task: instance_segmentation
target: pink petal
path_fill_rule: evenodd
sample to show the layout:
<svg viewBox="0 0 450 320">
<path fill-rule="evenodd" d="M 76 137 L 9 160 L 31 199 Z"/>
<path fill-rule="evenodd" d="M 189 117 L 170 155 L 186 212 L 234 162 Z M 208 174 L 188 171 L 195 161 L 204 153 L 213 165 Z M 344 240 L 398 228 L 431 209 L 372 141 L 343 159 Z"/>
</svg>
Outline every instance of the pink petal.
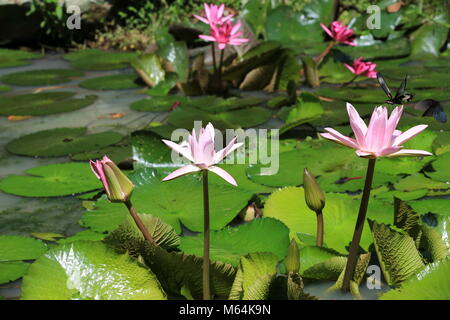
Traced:
<svg viewBox="0 0 450 320">
<path fill-rule="evenodd" d="M 212 172 L 213 172 L 222 178 L 226 181 L 235 186 L 237 186 L 237 183 L 233 177 L 227 172 L 221 168 L 214 166 L 212 166 L 207 169 Z"/>
<path fill-rule="evenodd" d="M 320 25 L 325 32 L 331 37 L 334 38 L 332 33 L 324 24 L 320 23 Z"/>
<path fill-rule="evenodd" d="M 208 35 L 199 35 L 199 39 L 200 38 L 206 41 L 217 41 L 216 38 L 213 37 Z"/>
<path fill-rule="evenodd" d="M 365 123 L 359 115 L 356 109 L 349 103 L 347 103 L 347 111 L 349 115 L 350 120 L 350 124 L 355 135 L 356 140 L 359 146 L 361 147 L 365 147 L 366 145 L 365 140 L 365 136 L 367 132 L 367 127 Z"/>
<path fill-rule="evenodd" d="M 377 107 L 374 111 L 371 118 L 365 140 L 366 148 L 374 152 L 379 151 L 379 149 L 383 147 L 385 133 L 386 129 L 387 115 L 387 109 L 382 107 Z"/>
<path fill-rule="evenodd" d="M 225 43 L 219 43 L 218 46 L 219 49 L 221 50 L 225 49 L 226 45 Z"/>
<path fill-rule="evenodd" d="M 200 171 L 201 169 L 196 166 L 189 164 L 178 169 L 171 173 L 162 180 L 162 181 L 166 181 L 171 180 L 184 175 L 194 172 Z"/>
<path fill-rule="evenodd" d="M 351 66 L 345 63 L 344 62 L 344 66 L 354 74 L 355 74 L 355 69 Z"/>
<path fill-rule="evenodd" d="M 224 9 L 225 7 L 223 3 L 218 9 L 217 13 L 217 17 L 219 20 L 222 16 L 224 12 Z"/>
<path fill-rule="evenodd" d="M 418 125 L 411 128 L 404 132 L 395 139 L 393 145 L 400 145 L 418 134 L 424 130 L 429 126 L 427 125 Z"/>
<path fill-rule="evenodd" d="M 214 162 L 215 164 L 218 163 L 227 156 L 237 149 L 243 145 L 243 143 L 239 143 L 235 144 L 235 143 L 237 139 L 235 136 L 226 147 L 221 150 L 217 152 L 214 158 Z"/>
<path fill-rule="evenodd" d="M 394 140 L 392 138 L 395 132 L 395 130 L 402 115 L 403 109 L 402 105 L 401 107 L 397 107 L 392 111 L 387 123 L 386 128 L 385 145 Z M 392 140 L 390 141 L 387 140 Z"/>
<path fill-rule="evenodd" d="M 407 149 L 403 149 L 389 155 L 386 156 L 391 158 L 396 157 L 409 156 L 407 157 L 422 156 L 432 156 L 433 154 L 429 152 L 422 150 Z"/>
<path fill-rule="evenodd" d="M 161 140 L 169 147 L 175 151 L 183 156 L 190 161 L 194 162 L 194 159 L 189 149 L 184 147 L 169 140 L 163 140 L 165 139 Z"/>
<path fill-rule="evenodd" d="M 206 19 L 200 16 L 194 14 L 193 16 L 197 19 L 203 22 L 204 23 L 209 24 L 209 21 Z"/>
<path fill-rule="evenodd" d="M 338 140 L 343 144 L 349 147 L 356 149 L 360 148 L 359 147 L 356 141 L 353 139 L 349 137 L 343 135 L 337 131 L 331 128 L 325 128 L 326 131 L 330 134 L 336 139 Z"/>
<path fill-rule="evenodd" d="M 209 21 L 211 21 L 210 9 L 207 3 L 204 3 L 204 7 L 206 16 Z"/>
<path fill-rule="evenodd" d="M 98 160 L 95 162 L 94 163 L 91 159 L 90 164 L 91 168 L 94 173 L 101 182 L 107 194 L 109 194 L 109 185 L 107 181 L 106 175 L 105 175 L 102 162 Z"/>
<path fill-rule="evenodd" d="M 363 158 L 374 157 L 374 154 L 372 153 L 359 150 L 356 150 L 355 152 L 358 156 Z"/>
<path fill-rule="evenodd" d="M 387 156 L 393 153 L 399 152 L 398 151 L 402 148 L 398 146 L 391 146 L 393 147 L 389 147 L 385 148 L 376 154 L 378 157 L 383 156 Z"/>
<path fill-rule="evenodd" d="M 232 35 L 236 33 L 239 29 L 241 27 L 241 23 L 239 22 L 235 25 L 234 25 L 231 31 L 231 33 Z"/>
</svg>

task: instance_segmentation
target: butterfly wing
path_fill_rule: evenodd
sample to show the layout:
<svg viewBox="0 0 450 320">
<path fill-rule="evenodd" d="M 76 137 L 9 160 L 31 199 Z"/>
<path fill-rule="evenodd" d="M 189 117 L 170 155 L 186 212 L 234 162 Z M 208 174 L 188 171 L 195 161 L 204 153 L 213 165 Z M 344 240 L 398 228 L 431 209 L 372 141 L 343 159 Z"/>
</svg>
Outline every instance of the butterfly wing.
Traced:
<svg viewBox="0 0 450 320">
<path fill-rule="evenodd" d="M 393 99 L 392 94 L 384 79 L 384 77 L 378 71 L 377 75 L 377 79 L 381 87 L 385 93 L 388 97 L 389 99 Z"/>
</svg>

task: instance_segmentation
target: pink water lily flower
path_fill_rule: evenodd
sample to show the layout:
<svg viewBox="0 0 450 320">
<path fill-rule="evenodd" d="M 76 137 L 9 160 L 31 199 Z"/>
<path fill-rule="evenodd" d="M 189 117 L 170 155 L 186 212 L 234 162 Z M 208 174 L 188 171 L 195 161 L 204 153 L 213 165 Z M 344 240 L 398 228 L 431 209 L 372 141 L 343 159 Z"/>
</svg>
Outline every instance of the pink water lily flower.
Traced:
<svg viewBox="0 0 450 320">
<path fill-rule="evenodd" d="M 336 21 L 332 22 L 329 29 L 323 24 L 321 23 L 320 25 L 327 34 L 333 39 L 338 42 L 340 42 L 349 45 L 353 46 L 357 45 L 353 42 L 353 37 L 354 35 L 353 30 L 348 28 L 340 22 L 339 21 Z"/>
<path fill-rule="evenodd" d="M 249 41 L 249 39 L 239 38 L 242 34 L 242 32 L 238 32 L 241 25 L 240 21 L 233 26 L 230 21 L 227 21 L 218 27 L 211 25 L 211 35 L 199 35 L 200 38 L 206 41 L 216 42 L 218 43 L 218 47 L 221 51 L 228 45 L 239 45 Z"/>
<path fill-rule="evenodd" d="M 376 64 L 370 61 L 364 62 L 362 57 L 358 58 L 360 59 L 355 59 L 353 62 L 353 66 L 347 65 L 349 64 L 344 63 L 345 67 L 350 70 L 353 74 L 360 76 L 365 76 L 369 78 L 376 78 L 377 72 L 376 70 L 375 72 Z"/>
<path fill-rule="evenodd" d="M 206 3 L 204 3 L 204 17 L 196 15 L 194 15 L 194 17 L 203 22 L 210 25 L 211 26 L 216 26 L 217 24 L 221 24 L 229 20 L 234 15 L 230 15 L 223 17 L 225 6 L 224 4 L 218 6 L 214 4 L 209 5 Z"/>
<path fill-rule="evenodd" d="M 161 140 L 169 147 L 193 163 L 182 167 L 176 170 L 163 179 L 164 182 L 190 173 L 202 170 L 208 170 L 218 175 L 231 184 L 237 186 L 237 184 L 234 178 L 224 170 L 216 166 L 221 161 L 232 152 L 243 145 L 243 143 L 235 143 L 237 138 L 233 138 L 227 146 L 221 150 L 217 152 L 214 149 L 214 139 L 215 133 L 213 124 L 209 123 L 205 128 L 201 128 L 198 140 L 194 128 L 192 131 L 192 135 L 189 135 L 188 140 L 178 144 L 168 140 Z"/>
<path fill-rule="evenodd" d="M 403 111 L 403 106 L 396 107 L 388 119 L 388 112 L 386 107 L 377 107 L 372 114 L 368 128 L 355 109 L 350 103 L 347 103 L 347 109 L 350 119 L 350 124 L 355 135 L 355 139 L 343 135 L 337 131 L 331 128 L 324 128 L 327 132 L 320 135 L 325 138 L 351 148 L 356 149 L 356 154 L 361 157 L 367 158 L 388 157 L 413 156 L 429 156 L 433 154 L 424 150 L 403 149 L 402 144 L 427 128 L 427 125 L 418 125 L 411 128 L 404 132 L 396 130 Z"/>
</svg>

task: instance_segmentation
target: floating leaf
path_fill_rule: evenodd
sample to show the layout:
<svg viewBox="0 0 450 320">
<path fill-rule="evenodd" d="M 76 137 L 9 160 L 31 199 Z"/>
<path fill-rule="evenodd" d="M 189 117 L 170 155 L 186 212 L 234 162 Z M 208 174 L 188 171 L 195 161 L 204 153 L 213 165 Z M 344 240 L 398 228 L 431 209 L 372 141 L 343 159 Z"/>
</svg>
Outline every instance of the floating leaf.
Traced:
<svg viewBox="0 0 450 320">
<path fill-rule="evenodd" d="M 239 264 L 240 257 L 249 253 L 262 252 L 272 252 L 280 261 L 287 254 L 287 250 L 289 243 L 289 231 L 285 225 L 276 219 L 268 218 L 260 218 L 234 228 L 230 227 L 217 231 L 211 233 L 210 248 L 210 256 L 211 260 L 224 262 L 236 266 Z M 188 254 L 203 256 L 203 233 L 193 237 L 182 237 L 180 246 L 181 250 Z M 266 236 L 270 233 L 270 237 Z"/>
<path fill-rule="evenodd" d="M 450 174 L 448 168 L 448 164 L 450 160 L 450 152 L 448 152 L 441 155 L 433 162 L 432 163 L 433 168 L 436 172 L 426 172 L 426 175 L 430 177 L 435 180 L 440 181 L 447 183 L 450 183 Z M 450 189 L 450 184 L 449 187 Z"/>
<path fill-rule="evenodd" d="M 201 121 L 205 123 L 211 122 L 215 128 L 221 129 L 242 128 L 249 128 L 263 123 L 270 119 L 271 113 L 269 110 L 258 107 L 253 107 L 235 110 L 214 114 L 212 114 L 191 108 L 178 107 L 169 115 L 168 122 L 176 127 L 190 129 L 194 127 L 194 121 Z"/>
<path fill-rule="evenodd" d="M 423 174 L 417 173 L 403 179 L 393 185 L 397 190 L 408 191 L 412 191 L 425 188 L 429 190 L 429 195 L 433 194 L 439 194 L 438 190 L 446 190 L 450 188 L 450 184 L 438 181 L 436 181 L 426 178 Z"/>
<path fill-rule="evenodd" d="M 169 111 L 172 106 L 177 103 L 180 103 L 181 106 L 189 101 L 187 97 L 181 96 L 164 96 L 162 97 L 156 97 L 148 98 L 140 100 L 134 102 L 130 105 L 130 109 L 143 112 L 158 112 Z"/>
<path fill-rule="evenodd" d="M 27 135 L 21 137 L 11 141 L 5 147 L 8 151 L 14 154 L 30 156 L 55 157 L 71 154 L 75 154 L 92 150 L 96 150 L 116 143 L 122 140 L 123 136 L 115 132 L 110 131 L 94 134 L 86 135 L 87 128 L 82 127 L 80 128 L 59 128 L 41 131 Z"/>
<path fill-rule="evenodd" d="M 393 285 L 398 284 L 405 280 L 409 277 L 414 274 L 420 269 L 424 267 L 420 254 L 416 248 L 414 241 L 409 235 L 400 233 L 393 230 L 384 224 L 373 221 L 369 219 L 369 224 L 372 231 L 375 247 L 382 271 L 386 280 L 389 285 Z"/>
<path fill-rule="evenodd" d="M 15 261 L 11 262 L 0 262 L 0 284 L 1 284 L 17 280 L 18 279 L 25 275 L 30 265 L 27 263 L 19 261 Z"/>
<path fill-rule="evenodd" d="M 180 222 L 192 231 L 203 231 L 203 215 L 202 184 L 196 176 L 190 175 L 167 182 L 160 181 L 165 176 L 145 174 L 146 179 L 145 184 L 136 187 L 133 193 L 133 204 L 138 212 L 147 212 L 160 218 L 174 228 L 177 233 L 181 232 Z M 212 230 L 220 229 L 236 217 L 240 210 L 246 206 L 253 193 L 245 190 L 227 185 L 224 182 L 220 184 L 210 184 L 210 202 L 216 204 L 210 208 Z M 83 225 L 89 227 L 98 232 L 110 231 L 116 229 L 124 220 L 128 213 L 125 206 L 108 202 L 105 196 L 96 202 L 96 208 L 85 213 L 81 219 Z"/>
<path fill-rule="evenodd" d="M 79 83 L 79 86 L 86 89 L 97 90 L 118 90 L 131 89 L 141 87 L 137 82 L 139 78 L 136 74 L 118 74 L 116 75 L 112 75 L 93 78 L 87 79 Z"/>
<path fill-rule="evenodd" d="M 450 206 L 448 205 L 449 201 L 448 199 L 431 198 L 425 199 L 417 201 L 411 201 L 408 203 L 417 213 L 421 214 L 425 214 L 430 212 L 440 214 L 445 216 L 450 217 Z"/>
<path fill-rule="evenodd" d="M 69 60 L 72 67 L 85 70 L 97 70 L 101 71 L 106 70 L 120 69 L 125 68 L 130 66 L 129 62 L 139 54 L 136 52 L 108 52 L 96 49 L 87 49 L 83 50 L 79 50 L 65 55 L 64 59 Z"/>
<path fill-rule="evenodd" d="M 271 194 L 265 203 L 264 216 L 276 218 L 282 221 L 289 227 L 292 237 L 298 232 L 315 235 L 316 233 L 316 215 L 307 206 L 304 200 L 304 188 L 286 187 Z M 359 205 L 359 201 L 351 199 L 348 195 L 326 193 L 326 205 L 323 211 L 324 219 L 324 240 L 329 247 L 341 253 L 345 253 L 347 247 L 351 240 L 350 236 L 353 232 L 357 215 Z M 385 210 L 385 204 L 378 208 L 376 202 L 372 201 L 368 211 L 368 216 L 382 222 L 390 222 L 392 218 L 392 212 Z M 360 244 L 362 248 L 367 249 L 372 242 L 368 225 L 364 230 Z"/>
<path fill-rule="evenodd" d="M 100 188 L 101 184 L 93 174 L 88 163 L 61 163 L 37 167 L 24 171 L 30 176 L 24 176 L 12 175 L 0 180 L 0 190 L 12 194 L 27 197 L 55 197 L 74 194 L 89 191 Z"/>
<path fill-rule="evenodd" d="M 25 51 L 21 50 L 16 50 L 1 48 L 0 51 L 0 68 L 10 67 L 14 67 L 27 65 L 31 63 L 30 59 L 37 59 L 42 57 L 42 54 L 38 53 Z"/>
<path fill-rule="evenodd" d="M 21 86 L 45 86 L 59 84 L 71 81 L 75 78 L 80 77 L 84 75 L 84 73 L 76 70 L 66 69 L 43 69 L 41 70 L 35 70 L 23 71 L 15 73 L 11 73 L 3 76 L 0 79 L 3 82 L 7 84 Z"/>
<path fill-rule="evenodd" d="M 0 251 L 0 262 L 6 261 L 23 260 L 28 260 L 35 259 L 45 252 L 47 251 L 47 247 L 42 241 L 31 238 L 24 237 L 20 236 L 0 236 L 0 247 L 2 248 Z"/>
<path fill-rule="evenodd" d="M 286 119 L 286 123 L 280 128 L 280 134 L 285 132 L 304 123 L 309 122 L 321 116 L 324 110 L 321 105 L 320 100 L 311 94 L 303 93 L 298 99 L 296 105 L 290 110 L 288 115 Z"/>
<path fill-rule="evenodd" d="M 100 242 L 78 241 L 73 243 L 59 245 L 51 250 L 31 265 L 27 274 L 23 280 L 21 299 L 26 300 L 69 300 L 73 299 L 118 300 L 165 300 L 166 296 L 156 278 L 150 270 L 142 267 L 127 255 L 119 255 Z"/>
<path fill-rule="evenodd" d="M 88 95 L 83 98 L 72 98 L 75 94 L 75 92 L 40 92 L 42 93 L 7 96 L 0 96 L 0 103 L 2 107 L 0 110 L 0 115 L 6 116 L 10 115 L 19 116 L 38 116 L 42 115 L 55 114 L 77 110 L 85 107 L 96 101 L 97 96 L 93 95 Z"/>
<path fill-rule="evenodd" d="M 47 241 L 56 241 L 58 237 L 59 238 L 63 238 L 64 236 L 64 235 L 56 233 L 39 233 L 33 232 L 35 233 L 31 233 L 32 236 L 39 239 Z"/>
<path fill-rule="evenodd" d="M 106 236 L 105 234 L 95 232 L 91 230 L 83 230 L 74 235 L 73 236 L 58 240 L 58 244 L 70 243 L 72 242 L 85 240 L 90 241 L 99 241 L 103 240 Z"/>
</svg>

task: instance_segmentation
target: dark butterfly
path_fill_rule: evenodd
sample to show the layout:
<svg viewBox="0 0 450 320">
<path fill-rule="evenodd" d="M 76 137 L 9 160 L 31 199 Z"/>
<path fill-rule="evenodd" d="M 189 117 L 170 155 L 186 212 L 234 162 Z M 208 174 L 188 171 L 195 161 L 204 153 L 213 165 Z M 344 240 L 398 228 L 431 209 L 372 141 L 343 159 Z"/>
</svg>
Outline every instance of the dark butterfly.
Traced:
<svg viewBox="0 0 450 320">
<path fill-rule="evenodd" d="M 446 123 L 447 121 L 447 116 L 440 102 L 433 99 L 425 99 L 415 104 L 414 108 L 418 110 L 420 110 L 424 111 L 423 115 L 421 116 L 425 117 L 427 116 L 429 117 L 433 117 L 438 121 L 442 123 Z"/>
<path fill-rule="evenodd" d="M 387 102 L 385 103 L 392 104 L 401 104 L 406 103 L 411 101 L 414 95 L 405 91 L 406 89 L 407 77 L 405 77 L 397 91 L 395 95 L 396 96 L 393 96 L 383 77 L 380 73 L 377 73 L 377 79 L 381 87 L 389 99 L 385 101 Z"/>
</svg>

